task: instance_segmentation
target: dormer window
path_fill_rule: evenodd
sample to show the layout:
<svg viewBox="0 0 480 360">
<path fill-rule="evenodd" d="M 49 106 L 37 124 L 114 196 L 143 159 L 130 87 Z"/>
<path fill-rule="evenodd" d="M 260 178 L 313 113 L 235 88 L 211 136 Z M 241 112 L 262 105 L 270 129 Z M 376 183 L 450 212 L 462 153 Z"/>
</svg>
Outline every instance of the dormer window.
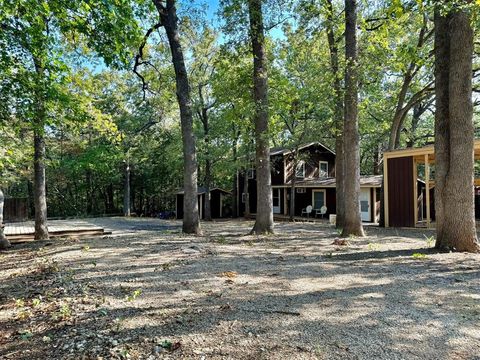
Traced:
<svg viewBox="0 0 480 360">
<path fill-rule="evenodd" d="M 295 176 L 298 178 L 305 178 L 305 162 L 303 161 L 301 161 L 297 164 L 296 169 Z"/>
<path fill-rule="evenodd" d="M 320 178 L 324 178 L 328 177 L 328 162 L 326 161 L 320 161 L 319 164 L 319 176 Z"/>
</svg>

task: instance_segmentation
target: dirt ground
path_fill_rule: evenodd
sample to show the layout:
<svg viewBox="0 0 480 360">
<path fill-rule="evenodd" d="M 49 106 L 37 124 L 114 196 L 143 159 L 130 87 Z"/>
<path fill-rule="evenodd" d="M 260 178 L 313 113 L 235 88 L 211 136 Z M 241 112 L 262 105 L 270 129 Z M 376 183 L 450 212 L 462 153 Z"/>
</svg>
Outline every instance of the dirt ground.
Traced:
<svg viewBox="0 0 480 360">
<path fill-rule="evenodd" d="M 276 223 L 276 235 L 263 237 L 245 236 L 253 222 L 233 221 L 202 223 L 205 236 L 197 238 L 182 235 L 180 222 L 149 219 L 106 218 L 93 220 L 114 233 L 101 238 L 68 239 L 17 245 L 0 255 L 0 359 L 480 359 L 480 255 L 433 252 L 432 232 L 413 230 L 396 231 L 368 227 L 366 239 L 349 239 L 347 245 L 332 245 L 338 234 L 331 226 L 306 223 Z"/>
</svg>

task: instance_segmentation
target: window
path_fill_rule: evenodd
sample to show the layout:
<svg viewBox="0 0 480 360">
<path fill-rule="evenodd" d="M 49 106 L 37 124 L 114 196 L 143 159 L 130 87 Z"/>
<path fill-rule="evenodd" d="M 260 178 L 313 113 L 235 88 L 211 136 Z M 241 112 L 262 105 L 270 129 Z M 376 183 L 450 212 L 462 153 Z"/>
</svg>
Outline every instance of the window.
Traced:
<svg viewBox="0 0 480 360">
<path fill-rule="evenodd" d="M 298 178 L 305 178 L 305 163 L 306 162 L 302 161 L 297 164 L 296 169 L 295 176 Z"/>
<path fill-rule="evenodd" d="M 255 169 L 249 169 L 247 172 L 247 179 L 255 179 L 256 172 Z"/>
<path fill-rule="evenodd" d="M 328 177 L 328 162 L 326 161 L 320 161 L 319 164 L 319 177 L 322 178 Z"/>
<path fill-rule="evenodd" d="M 296 188 L 296 192 L 299 193 L 306 193 L 306 188 L 302 187 L 298 188 Z"/>
</svg>

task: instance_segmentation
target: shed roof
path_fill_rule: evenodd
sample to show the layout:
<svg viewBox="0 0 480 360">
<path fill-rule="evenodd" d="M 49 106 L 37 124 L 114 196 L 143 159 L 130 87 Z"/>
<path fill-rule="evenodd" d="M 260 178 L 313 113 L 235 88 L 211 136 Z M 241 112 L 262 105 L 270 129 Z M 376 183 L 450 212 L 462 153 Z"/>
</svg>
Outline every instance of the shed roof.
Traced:
<svg viewBox="0 0 480 360">
<path fill-rule="evenodd" d="M 336 178 L 331 177 L 329 178 L 320 178 L 322 179 L 317 178 L 307 179 L 299 181 L 296 181 L 296 187 L 327 187 L 336 188 Z M 360 177 L 360 187 L 371 187 L 380 188 L 382 185 L 383 175 L 368 175 Z M 290 181 L 287 185 L 291 185 Z"/>
</svg>

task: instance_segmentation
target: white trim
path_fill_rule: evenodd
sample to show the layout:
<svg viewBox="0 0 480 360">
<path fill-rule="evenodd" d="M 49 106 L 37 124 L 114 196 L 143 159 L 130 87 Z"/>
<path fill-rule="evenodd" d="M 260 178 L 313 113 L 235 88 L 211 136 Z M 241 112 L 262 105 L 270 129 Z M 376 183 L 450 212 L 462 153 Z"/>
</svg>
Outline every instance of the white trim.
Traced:
<svg viewBox="0 0 480 360">
<path fill-rule="evenodd" d="M 280 188 L 274 188 L 276 189 L 272 189 L 272 206 L 273 210 L 272 210 L 274 214 L 281 214 L 281 193 Z M 273 203 L 273 199 L 274 197 L 278 199 L 278 206 L 274 206 Z M 277 192 L 276 197 L 274 195 L 275 192 Z"/>
<path fill-rule="evenodd" d="M 327 206 L 326 199 L 326 191 L 325 189 L 322 189 L 318 190 L 312 190 L 312 202 L 311 204 L 314 210 L 316 210 L 315 206 L 314 197 L 315 193 L 318 192 L 323 192 L 324 199 L 324 203 L 323 206 Z"/>
<path fill-rule="evenodd" d="M 327 178 L 329 175 L 329 165 L 328 161 L 319 161 L 319 178 Z M 321 173 L 322 169 L 321 171 L 321 166 L 322 164 L 326 164 L 326 168 L 327 168 L 325 175 L 322 175 Z"/>
<path fill-rule="evenodd" d="M 295 188 L 303 187 L 306 188 L 319 188 L 324 189 L 331 188 L 335 189 L 337 187 L 333 185 L 318 185 L 300 184 L 296 184 Z M 370 185 L 361 185 L 360 188 L 381 188 L 381 185 L 374 185 L 368 184 Z M 272 188 L 291 188 L 291 185 L 286 184 L 288 185 L 272 185 Z"/>
<path fill-rule="evenodd" d="M 370 222 L 372 221 L 372 217 L 371 194 L 371 189 L 361 189 L 364 190 L 360 192 L 359 197 L 359 201 L 360 213 L 362 222 Z M 366 201 L 367 201 L 368 210 L 366 211 L 362 211 L 361 206 L 362 199 L 362 195 L 367 195 Z M 362 218 L 365 217 L 367 218 Z"/>
<path fill-rule="evenodd" d="M 295 177 L 298 178 L 305 178 L 305 161 L 299 161 L 296 166 L 295 171 Z M 301 166 L 303 175 L 299 176 L 298 174 L 299 166 L 300 168 Z"/>
<path fill-rule="evenodd" d="M 219 208 L 220 212 L 220 218 L 222 218 L 223 202 L 223 195 L 224 194 L 220 193 L 220 210 Z"/>
</svg>

